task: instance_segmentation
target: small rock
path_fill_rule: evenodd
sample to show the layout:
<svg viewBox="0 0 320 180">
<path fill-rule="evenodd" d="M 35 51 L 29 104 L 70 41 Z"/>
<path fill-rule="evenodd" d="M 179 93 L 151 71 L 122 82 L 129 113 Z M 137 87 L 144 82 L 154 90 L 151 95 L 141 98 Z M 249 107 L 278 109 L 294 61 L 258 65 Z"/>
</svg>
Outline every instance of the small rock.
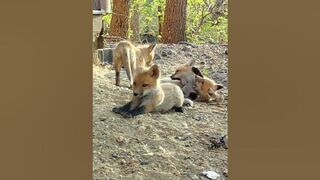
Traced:
<svg viewBox="0 0 320 180">
<path fill-rule="evenodd" d="M 127 165 L 133 167 L 134 167 L 138 164 L 137 160 L 133 159 L 132 159 L 128 161 Z"/>
<path fill-rule="evenodd" d="M 202 120 L 203 118 L 203 117 L 199 115 L 196 115 L 192 117 L 194 119 L 198 121 Z"/>
<path fill-rule="evenodd" d="M 140 161 L 140 165 L 147 165 L 151 163 L 147 160 L 138 160 Z"/>
<path fill-rule="evenodd" d="M 228 173 L 227 172 L 223 172 L 223 176 L 228 177 Z"/>
<path fill-rule="evenodd" d="M 103 117 L 100 117 L 99 120 L 101 121 L 105 121 L 107 119 Z"/>
<path fill-rule="evenodd" d="M 160 55 L 156 53 L 154 57 L 157 61 L 158 60 L 162 58 L 161 57 Z"/>
<path fill-rule="evenodd" d="M 220 178 L 220 175 L 213 171 L 206 171 L 202 173 L 202 175 L 210 179 L 210 180 L 214 180 L 218 178 L 219 176 Z"/>
<path fill-rule="evenodd" d="M 221 146 L 224 147 L 226 149 L 228 149 L 228 136 L 226 135 L 222 137 L 221 137 L 220 141 L 223 145 Z"/>
<path fill-rule="evenodd" d="M 143 122 L 140 118 L 137 122 L 139 125 L 143 123 Z"/>
<path fill-rule="evenodd" d="M 227 146 L 228 139 L 226 134 L 225 136 L 219 137 L 212 137 L 214 138 L 209 141 L 212 143 L 209 147 L 209 149 L 218 148 L 222 147 L 226 149 L 228 149 L 228 144 Z"/>
<path fill-rule="evenodd" d="M 176 135 L 175 139 L 179 140 L 183 139 L 183 137 L 177 136 Z"/>
<path fill-rule="evenodd" d="M 191 176 L 193 177 L 189 177 L 193 180 L 196 180 L 200 178 L 196 175 Z"/>
<path fill-rule="evenodd" d="M 190 51 L 191 48 L 187 46 L 185 46 L 180 50 L 185 51 Z"/>
<path fill-rule="evenodd" d="M 125 138 L 124 138 L 121 136 L 120 136 L 116 139 L 116 143 L 117 142 L 121 145 L 125 144 L 126 142 Z"/>
<path fill-rule="evenodd" d="M 107 161 L 105 160 L 100 158 L 101 163 L 105 163 Z"/>
<path fill-rule="evenodd" d="M 180 172 L 178 171 L 174 171 L 173 174 L 177 176 L 180 176 Z"/>
<path fill-rule="evenodd" d="M 168 55 L 175 55 L 177 53 L 171 49 L 170 49 L 167 51 Z"/>
<path fill-rule="evenodd" d="M 146 127 L 144 126 L 140 126 L 138 129 L 139 132 L 144 133 L 146 131 Z"/>
<path fill-rule="evenodd" d="M 180 124 L 182 125 L 181 126 L 184 128 L 188 128 L 188 124 L 184 122 Z"/>
<path fill-rule="evenodd" d="M 189 53 L 185 53 L 185 57 L 192 57 L 193 55 L 192 54 L 188 52 Z"/>
<path fill-rule="evenodd" d="M 120 165 L 125 165 L 126 163 L 126 162 L 123 158 L 120 162 Z"/>
<path fill-rule="evenodd" d="M 169 55 L 164 51 L 162 51 L 161 54 L 162 57 L 167 57 Z"/>
<path fill-rule="evenodd" d="M 112 153 L 112 157 L 114 158 L 118 158 L 119 157 L 116 153 Z"/>
</svg>

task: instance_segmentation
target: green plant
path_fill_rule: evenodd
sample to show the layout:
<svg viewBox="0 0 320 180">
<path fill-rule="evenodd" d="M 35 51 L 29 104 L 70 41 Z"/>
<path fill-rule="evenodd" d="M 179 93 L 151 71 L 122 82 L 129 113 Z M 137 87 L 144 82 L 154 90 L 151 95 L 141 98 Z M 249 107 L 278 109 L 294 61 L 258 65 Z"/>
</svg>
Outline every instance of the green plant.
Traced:
<svg viewBox="0 0 320 180">
<path fill-rule="evenodd" d="M 220 7 L 220 9 L 216 8 L 215 4 L 215 0 L 188 0 L 187 13 L 187 26 L 186 33 L 188 41 L 196 43 L 228 43 L 228 20 L 227 18 L 228 14 L 226 6 Z M 217 13 L 221 13 L 220 16 L 216 16 Z"/>
</svg>

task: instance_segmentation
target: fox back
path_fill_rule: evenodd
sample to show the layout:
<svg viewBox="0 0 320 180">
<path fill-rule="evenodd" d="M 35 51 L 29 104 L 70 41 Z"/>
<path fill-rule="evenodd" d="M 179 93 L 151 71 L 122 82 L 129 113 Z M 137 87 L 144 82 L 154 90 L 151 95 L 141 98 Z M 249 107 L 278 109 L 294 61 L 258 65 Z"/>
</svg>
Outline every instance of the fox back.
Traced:
<svg viewBox="0 0 320 180">
<path fill-rule="evenodd" d="M 155 54 L 155 50 L 156 44 L 152 44 L 150 45 L 141 45 L 137 46 L 135 52 L 136 52 L 137 64 L 140 66 L 144 66 L 148 67 L 152 64 L 152 60 L 154 59 Z"/>
</svg>

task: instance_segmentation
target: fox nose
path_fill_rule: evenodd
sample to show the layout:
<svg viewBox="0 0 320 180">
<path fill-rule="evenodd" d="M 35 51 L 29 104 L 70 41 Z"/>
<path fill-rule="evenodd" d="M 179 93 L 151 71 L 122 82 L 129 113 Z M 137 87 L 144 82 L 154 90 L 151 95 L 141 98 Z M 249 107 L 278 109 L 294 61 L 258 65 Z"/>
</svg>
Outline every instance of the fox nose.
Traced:
<svg viewBox="0 0 320 180">
<path fill-rule="evenodd" d="M 174 75 L 171 75 L 170 78 L 173 79 L 174 77 Z"/>
<path fill-rule="evenodd" d="M 135 96 L 139 95 L 137 93 L 133 93 L 134 97 Z"/>
</svg>

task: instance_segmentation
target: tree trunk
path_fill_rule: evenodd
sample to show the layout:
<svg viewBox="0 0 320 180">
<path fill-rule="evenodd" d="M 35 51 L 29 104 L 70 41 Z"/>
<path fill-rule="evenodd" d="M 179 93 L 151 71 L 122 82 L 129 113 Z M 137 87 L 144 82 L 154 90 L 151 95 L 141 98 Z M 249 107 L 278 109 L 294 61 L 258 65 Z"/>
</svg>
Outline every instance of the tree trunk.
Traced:
<svg viewBox="0 0 320 180">
<path fill-rule="evenodd" d="M 158 33 L 161 37 L 162 35 L 162 25 L 163 21 L 162 23 L 163 19 L 162 10 L 161 6 L 158 6 Z"/>
<path fill-rule="evenodd" d="M 166 4 L 164 18 L 164 22 L 162 32 L 162 42 L 165 43 L 177 43 L 180 41 L 185 41 L 186 39 L 185 31 L 186 27 L 186 16 L 187 0 L 166 0 Z"/>
<path fill-rule="evenodd" d="M 128 38 L 129 20 L 129 6 L 130 0 L 113 0 L 112 17 L 111 19 L 110 32 L 109 34 L 112 36 L 117 36 L 126 39 Z"/>
</svg>

